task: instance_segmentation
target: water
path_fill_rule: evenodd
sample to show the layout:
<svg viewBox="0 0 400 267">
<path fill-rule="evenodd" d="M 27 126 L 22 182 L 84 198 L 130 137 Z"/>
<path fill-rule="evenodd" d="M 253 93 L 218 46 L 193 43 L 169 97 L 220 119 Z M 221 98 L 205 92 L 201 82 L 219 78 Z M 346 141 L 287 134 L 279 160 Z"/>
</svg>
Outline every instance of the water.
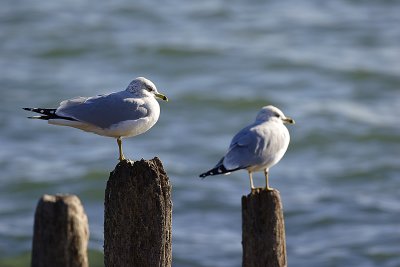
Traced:
<svg viewBox="0 0 400 267">
<path fill-rule="evenodd" d="M 103 222 L 103 197 L 106 181 L 117 162 L 117 145 L 115 140 L 26 119 L 27 113 L 20 109 L 26 106 L 54 107 L 60 100 L 80 95 L 86 96 L 122 89 L 136 76 L 148 76 L 171 101 L 161 104 L 162 113 L 158 124 L 146 134 L 124 141 L 125 155 L 133 159 L 160 157 L 173 184 L 173 248 L 174 266 L 241 266 L 241 196 L 249 192 L 247 175 L 244 171 L 200 181 L 198 174 L 213 166 L 225 151 L 234 133 L 253 120 L 260 107 L 273 103 L 298 122 L 289 128 L 293 140 L 284 159 L 271 170 L 270 184 L 281 191 L 285 215 L 288 261 L 291 266 L 400 266 L 400 144 L 399 114 L 400 110 L 400 3 L 396 1 L 246 1 L 203 1 L 192 3 L 177 0 L 167 3 L 155 1 L 115 1 L 108 3 L 89 1 L 19 1 L 17 6 L 14 1 L 4 0 L 0 12 L 1 27 L 0 34 L 0 146 L 0 266 L 25 266 L 29 265 L 34 209 L 41 194 L 76 193 L 83 202 L 90 221 L 90 266 L 102 266 Z M 255 184 L 262 185 L 263 178 L 259 174 L 255 176 Z"/>
</svg>

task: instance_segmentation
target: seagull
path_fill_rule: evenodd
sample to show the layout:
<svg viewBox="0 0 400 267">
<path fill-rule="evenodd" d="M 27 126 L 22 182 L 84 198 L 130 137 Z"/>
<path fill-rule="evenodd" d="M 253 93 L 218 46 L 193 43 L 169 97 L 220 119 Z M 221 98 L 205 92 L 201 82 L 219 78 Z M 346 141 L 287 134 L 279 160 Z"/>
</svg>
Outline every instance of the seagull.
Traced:
<svg viewBox="0 0 400 267">
<path fill-rule="evenodd" d="M 251 191 L 255 190 L 252 177 L 252 172 L 263 171 L 265 176 L 266 184 L 265 191 L 274 190 L 269 187 L 268 180 L 269 169 L 281 160 L 287 149 L 290 141 L 289 131 L 284 124 L 293 124 L 296 122 L 291 118 L 285 116 L 281 110 L 273 106 L 269 105 L 262 108 L 258 113 L 254 122 L 241 130 L 234 136 L 227 152 L 216 165 L 214 168 L 200 175 L 200 177 L 204 178 L 211 175 L 228 174 L 231 172 L 243 169 L 247 170 L 249 175 Z"/>
<path fill-rule="evenodd" d="M 91 132 L 103 136 L 112 137 L 116 138 L 119 150 L 119 161 L 125 160 L 122 148 L 122 138 L 135 136 L 143 133 L 150 129 L 158 120 L 160 113 L 160 107 L 156 99 L 157 98 L 168 101 L 167 97 L 159 92 L 154 84 L 149 80 L 143 77 L 138 77 L 131 82 L 125 90 L 116 92 L 89 97 L 78 97 L 60 102 L 59 108 L 22 108 L 25 110 L 35 112 L 41 114 L 37 116 L 28 117 L 28 118 L 35 119 L 47 120 L 49 124 L 73 127 L 87 132 Z"/>
</svg>

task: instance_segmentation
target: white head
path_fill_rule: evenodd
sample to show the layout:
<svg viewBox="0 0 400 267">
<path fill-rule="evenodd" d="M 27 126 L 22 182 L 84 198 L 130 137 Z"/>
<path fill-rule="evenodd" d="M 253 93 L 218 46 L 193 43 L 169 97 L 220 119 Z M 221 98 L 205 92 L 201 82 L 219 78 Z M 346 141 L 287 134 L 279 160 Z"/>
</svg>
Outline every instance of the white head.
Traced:
<svg viewBox="0 0 400 267">
<path fill-rule="evenodd" d="M 126 90 L 127 91 L 135 95 L 136 96 L 148 95 L 152 95 L 168 102 L 168 98 L 164 95 L 158 92 L 158 91 L 154 83 L 147 79 L 143 77 L 139 77 L 135 79 L 128 85 L 128 86 Z"/>
<path fill-rule="evenodd" d="M 281 110 L 271 105 L 270 105 L 262 108 L 257 115 L 256 120 L 258 122 L 264 122 L 270 120 L 275 120 L 279 121 L 283 123 L 294 124 L 295 122 L 294 120 L 289 117 L 286 117 Z"/>
</svg>

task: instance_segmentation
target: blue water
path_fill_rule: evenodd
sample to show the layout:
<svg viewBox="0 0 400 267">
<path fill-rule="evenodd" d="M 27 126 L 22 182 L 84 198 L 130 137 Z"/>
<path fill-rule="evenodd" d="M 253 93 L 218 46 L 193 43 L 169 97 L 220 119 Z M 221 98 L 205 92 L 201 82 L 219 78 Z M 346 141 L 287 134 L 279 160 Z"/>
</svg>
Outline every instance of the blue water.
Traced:
<svg viewBox="0 0 400 267">
<path fill-rule="evenodd" d="M 106 179 L 117 163 L 117 144 L 113 139 L 26 119 L 27 113 L 20 108 L 28 106 L 55 107 L 63 99 L 121 90 L 136 76 L 146 76 L 171 100 L 162 104 L 159 122 L 146 134 L 124 141 L 124 153 L 131 159 L 160 157 L 173 185 L 173 266 L 195 266 L 220 267 L 241 266 L 241 196 L 250 193 L 246 171 L 200 180 L 197 175 L 212 167 L 225 152 L 234 133 L 254 120 L 256 114 L 263 105 L 274 104 L 296 120 L 296 125 L 288 127 L 293 139 L 283 160 L 270 171 L 270 185 L 280 191 L 284 208 L 289 266 L 400 266 L 400 12 L 400 2 L 392 0 L 378 1 L 318 1 L 314 0 L 288 1 L 222 1 L 208 0 L 191 3 L 183 1 L 116 1 L 104 3 L 92 1 L 16 1 L 4 0 L 0 11 L 0 174 L 0 266 L 29 266 L 34 208 L 42 194 L 71 193 L 79 196 L 89 217 L 91 266 L 102 266 L 103 226 L 103 202 Z M 261 187 L 264 178 L 258 173 L 254 181 Z"/>
</svg>

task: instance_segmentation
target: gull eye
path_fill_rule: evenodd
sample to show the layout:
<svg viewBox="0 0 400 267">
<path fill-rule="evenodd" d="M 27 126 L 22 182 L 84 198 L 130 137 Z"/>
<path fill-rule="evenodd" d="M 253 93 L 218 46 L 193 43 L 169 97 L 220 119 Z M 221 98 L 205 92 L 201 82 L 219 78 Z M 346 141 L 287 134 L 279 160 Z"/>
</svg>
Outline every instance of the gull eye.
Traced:
<svg viewBox="0 0 400 267">
<path fill-rule="evenodd" d="M 150 92 L 154 92 L 154 90 L 151 86 L 145 85 L 145 89 Z"/>
<path fill-rule="evenodd" d="M 282 117 L 280 115 L 280 114 L 275 112 L 273 115 L 278 118 Z"/>
</svg>

